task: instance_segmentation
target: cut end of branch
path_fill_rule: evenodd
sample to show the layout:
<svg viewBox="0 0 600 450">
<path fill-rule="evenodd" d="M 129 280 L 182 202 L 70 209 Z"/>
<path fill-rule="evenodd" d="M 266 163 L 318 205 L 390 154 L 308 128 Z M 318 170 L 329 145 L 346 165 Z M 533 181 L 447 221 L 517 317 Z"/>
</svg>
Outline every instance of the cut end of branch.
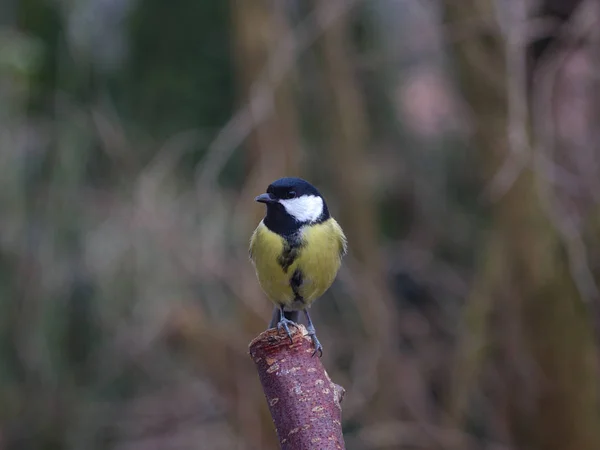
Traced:
<svg viewBox="0 0 600 450">
<path fill-rule="evenodd" d="M 250 353 L 258 351 L 260 349 L 265 349 L 269 348 L 274 350 L 282 346 L 299 345 L 301 341 L 305 336 L 310 340 L 308 333 L 304 325 L 298 323 L 297 327 L 290 327 L 290 331 L 292 336 L 292 342 L 290 342 L 290 338 L 285 334 L 281 332 L 276 328 L 271 328 L 266 330 L 253 339 L 249 345 L 249 349 Z"/>
<path fill-rule="evenodd" d="M 249 352 L 256 365 L 260 379 L 278 435 L 282 449 L 318 448 L 323 449 L 345 449 L 341 427 L 341 403 L 345 390 L 331 381 L 318 356 L 313 356 L 314 347 L 305 327 L 300 325 L 296 328 L 291 329 L 292 339 L 274 328 L 266 330 L 254 339 L 249 346 Z"/>
</svg>

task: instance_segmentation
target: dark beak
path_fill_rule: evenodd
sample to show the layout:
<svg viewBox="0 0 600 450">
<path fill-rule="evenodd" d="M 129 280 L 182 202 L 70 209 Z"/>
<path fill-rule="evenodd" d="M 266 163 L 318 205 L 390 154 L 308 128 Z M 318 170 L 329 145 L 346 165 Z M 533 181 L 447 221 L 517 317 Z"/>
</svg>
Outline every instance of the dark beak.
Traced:
<svg viewBox="0 0 600 450">
<path fill-rule="evenodd" d="M 275 203 L 277 200 L 271 195 L 273 194 L 265 193 L 256 197 L 254 201 L 267 204 L 271 203 Z"/>
</svg>

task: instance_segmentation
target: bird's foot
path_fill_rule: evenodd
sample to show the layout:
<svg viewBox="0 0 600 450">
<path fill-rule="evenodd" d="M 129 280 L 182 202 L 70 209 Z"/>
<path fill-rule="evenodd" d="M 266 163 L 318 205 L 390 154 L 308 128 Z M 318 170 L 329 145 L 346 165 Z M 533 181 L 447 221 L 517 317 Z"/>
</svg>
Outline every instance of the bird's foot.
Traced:
<svg viewBox="0 0 600 450">
<path fill-rule="evenodd" d="M 317 352 L 319 353 L 319 357 L 322 357 L 323 352 L 323 348 L 316 335 L 316 331 L 312 325 L 309 325 L 307 328 L 308 335 L 310 336 L 315 348 L 315 350 L 312 355 L 314 357 Z"/>
<path fill-rule="evenodd" d="M 285 330 L 286 333 L 289 338 L 291 343 L 293 343 L 293 339 L 290 331 L 289 328 L 290 325 L 297 327 L 299 327 L 297 323 L 284 317 L 282 317 L 280 321 L 277 324 L 277 329 L 280 331 Z"/>
</svg>

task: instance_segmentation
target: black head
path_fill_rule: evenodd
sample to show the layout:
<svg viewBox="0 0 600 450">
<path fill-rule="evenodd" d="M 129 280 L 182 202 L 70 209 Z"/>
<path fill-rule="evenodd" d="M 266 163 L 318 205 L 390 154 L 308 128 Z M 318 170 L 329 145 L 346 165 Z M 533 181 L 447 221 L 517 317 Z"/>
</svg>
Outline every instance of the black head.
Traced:
<svg viewBox="0 0 600 450">
<path fill-rule="evenodd" d="M 267 213 L 264 220 L 265 225 L 272 231 L 282 235 L 291 235 L 298 231 L 302 226 L 311 223 L 319 223 L 327 220 L 330 216 L 325 200 L 315 187 L 303 179 L 290 177 L 278 179 L 269 186 L 267 192 L 256 197 L 256 201 L 267 204 Z"/>
</svg>

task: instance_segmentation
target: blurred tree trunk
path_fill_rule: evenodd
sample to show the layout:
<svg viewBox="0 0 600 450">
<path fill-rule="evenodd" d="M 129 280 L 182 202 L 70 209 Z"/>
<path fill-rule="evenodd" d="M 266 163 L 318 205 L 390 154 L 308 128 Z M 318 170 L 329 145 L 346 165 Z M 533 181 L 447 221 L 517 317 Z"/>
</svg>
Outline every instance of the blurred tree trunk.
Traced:
<svg viewBox="0 0 600 450">
<path fill-rule="evenodd" d="M 600 74 L 600 27 L 597 27 L 592 35 L 591 46 L 592 71 L 596 75 L 591 81 L 592 119 L 596 125 L 592 128 L 591 132 L 593 147 L 596 157 L 596 165 L 600 164 L 600 128 L 596 124 L 600 124 L 600 78 L 598 74 Z M 594 212 L 591 215 L 588 226 L 588 234 L 593 235 L 593 245 L 592 249 L 594 258 L 590 263 L 594 268 L 594 276 L 598 283 L 600 279 L 600 205 L 596 204 Z M 597 338 L 600 333 L 600 298 L 595 302 L 596 312 L 595 317 Z M 600 8 L 597 4 L 596 16 L 597 20 L 600 19 Z"/>
<path fill-rule="evenodd" d="M 239 208 L 246 214 L 239 214 L 250 218 L 245 234 L 249 237 L 252 230 L 264 215 L 264 209 L 257 206 L 253 201 L 254 196 L 265 191 L 269 183 L 278 178 L 298 174 L 302 151 L 297 122 L 293 85 L 293 73 L 285 75 L 282 80 L 271 79 L 271 74 L 280 70 L 272 65 L 282 58 L 274 57 L 283 39 L 288 39 L 290 32 L 283 3 L 271 0 L 245 1 L 239 0 L 230 0 L 232 40 L 232 54 L 238 86 L 238 107 L 249 108 L 256 125 L 244 143 L 246 157 L 245 161 L 248 177 L 238 202 Z M 230 350 L 212 352 L 212 364 L 222 369 L 211 373 L 215 383 L 231 402 L 230 410 L 236 413 L 231 419 L 244 436 L 250 436 L 250 446 L 254 448 L 277 448 L 277 439 L 266 403 L 260 390 L 247 389 L 248 377 L 246 355 L 240 355 Z M 266 328 L 270 318 L 270 303 L 261 295 L 260 299 L 250 298 L 255 292 L 245 292 L 247 303 L 238 303 L 237 323 L 242 325 L 243 335 L 251 336 Z M 255 278 L 247 257 L 247 251 L 244 247 L 239 253 L 239 262 L 244 271 L 239 279 Z M 260 306 L 264 302 L 265 318 L 246 305 L 253 302 Z M 257 120 L 264 112 L 267 108 L 266 118 Z"/>
<path fill-rule="evenodd" d="M 282 80 L 271 79 L 271 74 L 280 70 L 272 65 L 283 58 L 274 56 L 284 39 L 290 39 L 290 31 L 283 3 L 275 0 L 260 0 L 254 1 L 230 0 L 232 34 L 232 53 L 238 86 L 238 103 L 241 108 L 249 106 L 251 113 L 266 107 L 268 111 L 266 119 L 258 122 L 244 144 L 246 151 L 246 169 L 249 176 L 239 201 L 240 208 L 249 213 L 243 215 L 254 219 L 249 222 L 247 236 L 264 215 L 264 209 L 257 206 L 253 201 L 254 196 L 265 191 L 269 183 L 281 177 L 299 174 L 302 151 L 297 121 L 296 105 L 293 89 L 293 72 L 284 76 Z M 265 399 L 252 396 L 258 391 L 245 389 L 248 375 L 245 370 L 246 361 L 241 362 L 238 355 L 225 353 L 222 357 L 221 366 L 239 367 L 229 379 L 229 386 L 223 386 L 222 379 L 220 384 L 236 404 L 232 409 L 238 413 L 235 420 L 245 436 L 252 436 L 253 448 L 276 448 L 277 441 Z M 267 300 L 261 297 L 257 302 L 264 301 L 266 317 L 260 317 L 244 303 L 239 305 L 238 317 L 247 335 L 253 335 L 259 330 L 264 330 L 270 318 Z M 245 249 L 239 252 L 248 276 L 254 277 Z"/>
<path fill-rule="evenodd" d="M 564 244 L 544 208 L 539 188 L 543 181 L 538 174 L 527 168 L 518 175 L 515 182 L 491 206 L 492 223 L 487 247 L 483 248 L 481 271 L 475 284 L 477 288 L 466 306 L 463 333 L 450 404 L 451 412 L 460 425 L 464 419 L 466 403 L 483 360 L 480 356 L 491 334 L 487 327 L 492 309 L 498 311 L 499 325 L 495 332 L 496 342 L 492 342 L 500 356 L 500 370 L 505 387 L 501 401 L 505 402 L 506 424 L 517 448 L 560 450 L 567 449 L 590 450 L 600 448 L 600 418 L 598 412 L 597 362 L 590 317 L 572 277 Z M 481 17 L 489 26 L 486 32 L 459 43 L 453 49 L 457 69 L 464 96 L 475 116 L 477 160 L 486 181 L 496 175 L 509 156 L 511 150 L 507 131 L 509 106 L 507 92 L 513 88 L 505 75 L 515 68 L 506 66 L 505 43 L 497 27 L 493 0 L 471 0 L 463 2 L 448 0 L 444 3 L 449 23 L 466 22 L 474 17 Z M 524 118 L 521 130 L 529 140 L 529 118 Z"/>
<path fill-rule="evenodd" d="M 376 216 L 376 204 L 373 200 L 368 183 L 368 172 L 365 165 L 367 160 L 364 155 L 369 144 L 368 120 L 360 87 L 356 79 L 351 57 L 350 34 L 348 15 L 343 15 L 326 30 L 320 43 L 327 96 L 327 107 L 324 112 L 327 126 L 327 149 L 329 165 L 334 169 L 331 174 L 333 183 L 339 195 L 340 217 L 353 245 L 352 250 L 356 259 L 378 272 L 381 265 L 378 255 Z M 314 2 L 318 8 L 324 9 Z"/>
<path fill-rule="evenodd" d="M 233 56 L 239 87 L 238 91 L 241 105 L 250 104 L 251 108 L 273 108 L 266 120 L 259 123 L 246 141 L 247 167 L 251 176 L 247 192 L 263 192 L 270 182 L 284 176 L 298 175 L 302 151 L 297 120 L 297 109 L 293 91 L 293 73 L 289 74 L 278 84 L 274 79 L 270 89 L 261 89 L 270 83 L 269 74 L 273 72 L 273 56 L 283 40 L 289 38 L 291 32 L 287 19 L 283 3 L 272 0 L 245 1 L 239 0 L 231 0 Z"/>
<path fill-rule="evenodd" d="M 378 389 L 379 397 L 375 399 L 375 411 L 370 418 L 389 417 L 401 394 L 395 395 L 393 389 L 403 389 L 399 384 L 391 386 L 388 380 L 398 378 L 397 366 L 393 364 L 398 337 L 393 300 L 388 288 L 378 241 L 378 206 L 372 187 L 369 183 L 368 150 L 370 143 L 368 117 L 360 83 L 356 76 L 353 58 L 351 31 L 351 0 L 337 0 L 328 3 L 311 2 L 324 24 L 323 16 L 338 8 L 339 16 L 325 31 L 317 46 L 323 72 L 322 120 L 325 140 L 325 160 L 331 169 L 330 175 L 335 194 L 335 211 L 349 241 L 349 257 L 345 262 L 355 278 L 357 306 L 365 331 L 373 343 L 371 355 L 377 359 L 370 369 L 375 385 L 388 384 L 388 389 Z"/>
</svg>

